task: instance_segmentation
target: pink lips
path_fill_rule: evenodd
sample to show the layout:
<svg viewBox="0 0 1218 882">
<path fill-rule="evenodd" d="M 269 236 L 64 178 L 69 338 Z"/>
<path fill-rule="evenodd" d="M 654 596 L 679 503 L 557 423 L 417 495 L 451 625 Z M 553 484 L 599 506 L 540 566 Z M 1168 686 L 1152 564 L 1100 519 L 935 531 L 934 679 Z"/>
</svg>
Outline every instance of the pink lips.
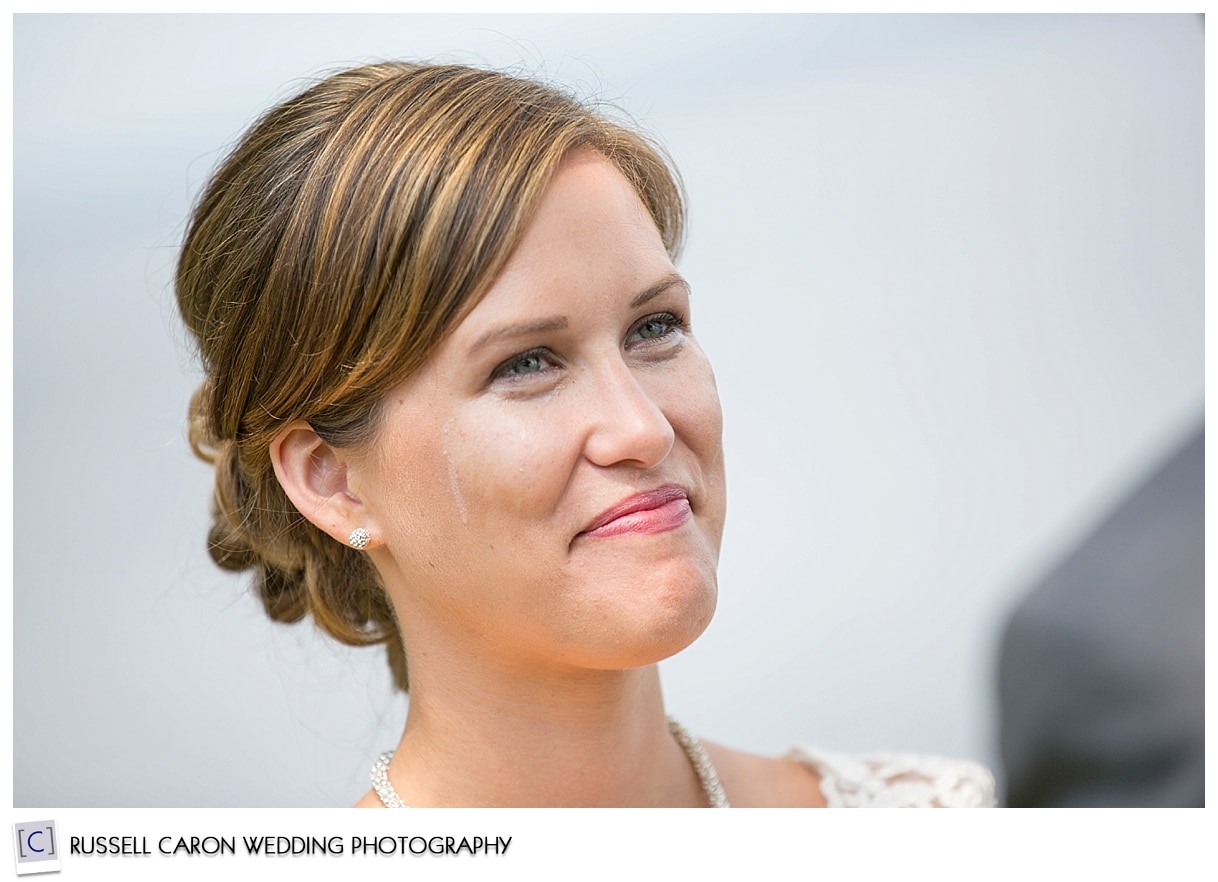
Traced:
<svg viewBox="0 0 1218 882">
<path fill-rule="evenodd" d="M 579 536 L 610 537 L 631 534 L 654 534 L 673 530 L 685 523 L 692 515 L 686 491 L 678 485 L 667 484 L 650 491 L 630 496 L 601 514 Z"/>
</svg>

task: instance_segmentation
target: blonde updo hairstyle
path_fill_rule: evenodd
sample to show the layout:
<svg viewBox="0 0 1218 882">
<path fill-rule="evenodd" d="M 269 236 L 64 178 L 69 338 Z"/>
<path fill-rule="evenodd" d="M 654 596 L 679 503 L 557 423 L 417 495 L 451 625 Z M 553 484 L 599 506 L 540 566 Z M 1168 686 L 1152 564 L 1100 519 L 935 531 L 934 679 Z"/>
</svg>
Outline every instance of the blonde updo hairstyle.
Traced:
<svg viewBox="0 0 1218 882">
<path fill-rule="evenodd" d="M 502 73 L 466 67 L 381 63 L 337 73 L 270 110 L 249 130 L 210 180 L 192 215 L 176 271 L 178 308 L 199 349 L 206 377 L 191 402 L 189 436 L 194 453 L 215 467 L 214 522 L 209 534 L 210 555 L 224 570 L 253 570 L 255 588 L 271 619 L 292 623 L 310 614 L 321 629 L 348 645 L 385 644 L 396 686 L 407 689 L 406 654 L 391 604 L 370 559 L 319 530 L 294 508 L 275 477 L 268 448 L 287 423 L 305 419 L 327 445 L 360 448 L 376 437 L 380 404 L 389 391 L 421 366 L 490 286 L 516 245 L 556 167 L 571 150 L 592 149 L 606 156 L 634 186 L 674 258 L 683 236 L 684 210 L 680 181 L 660 150 L 635 133 L 548 86 Z"/>
</svg>

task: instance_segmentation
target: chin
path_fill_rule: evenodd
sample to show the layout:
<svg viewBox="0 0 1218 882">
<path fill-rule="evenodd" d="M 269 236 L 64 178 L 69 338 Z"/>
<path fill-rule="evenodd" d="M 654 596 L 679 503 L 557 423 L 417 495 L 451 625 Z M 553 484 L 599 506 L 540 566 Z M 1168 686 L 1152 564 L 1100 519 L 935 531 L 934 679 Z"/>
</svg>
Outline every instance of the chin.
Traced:
<svg viewBox="0 0 1218 882">
<path fill-rule="evenodd" d="M 632 667 L 639 667 L 656 664 L 674 656 L 691 646 L 705 631 L 709 625 L 714 613 L 715 603 L 713 598 L 702 614 L 696 619 L 688 620 L 683 628 L 676 628 L 662 635 L 656 635 L 649 648 L 650 650 Z"/>
<path fill-rule="evenodd" d="M 601 657 L 591 665 L 605 670 L 638 668 L 658 663 L 688 648 L 709 626 L 717 605 L 717 583 L 713 566 L 709 569 L 691 566 L 664 573 L 662 577 L 629 586 L 630 602 L 615 615 L 617 622 L 603 622 L 605 627 L 597 630 L 584 645 L 585 651 L 601 647 Z"/>
</svg>

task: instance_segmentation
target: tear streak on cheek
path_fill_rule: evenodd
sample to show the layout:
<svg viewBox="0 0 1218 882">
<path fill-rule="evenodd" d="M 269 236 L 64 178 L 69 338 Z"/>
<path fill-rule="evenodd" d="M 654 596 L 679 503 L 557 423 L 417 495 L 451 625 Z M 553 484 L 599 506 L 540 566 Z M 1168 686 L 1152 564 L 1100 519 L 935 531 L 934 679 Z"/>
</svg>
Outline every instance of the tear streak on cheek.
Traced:
<svg viewBox="0 0 1218 882">
<path fill-rule="evenodd" d="M 468 512 L 465 499 L 461 489 L 457 470 L 448 446 L 449 426 L 450 424 L 446 422 L 443 428 L 444 443 L 442 451 L 446 462 L 450 489 L 463 526 L 468 524 Z"/>
</svg>

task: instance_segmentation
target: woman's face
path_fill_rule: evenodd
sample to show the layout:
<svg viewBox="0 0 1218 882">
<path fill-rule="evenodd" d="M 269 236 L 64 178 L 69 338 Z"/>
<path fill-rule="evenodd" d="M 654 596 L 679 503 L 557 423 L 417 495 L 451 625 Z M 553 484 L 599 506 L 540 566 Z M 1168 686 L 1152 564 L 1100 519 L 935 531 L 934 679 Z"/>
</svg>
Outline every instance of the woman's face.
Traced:
<svg viewBox="0 0 1218 882">
<path fill-rule="evenodd" d="M 497 663 L 620 670 L 652 663 L 683 649 L 705 629 L 715 606 L 717 561 L 725 509 L 720 407 L 711 367 L 689 329 L 689 290 L 669 259 L 654 224 L 627 180 L 601 155 L 587 152 L 569 157 L 559 168 L 522 240 L 489 292 L 452 333 L 424 368 L 388 396 L 377 442 L 348 469 L 350 490 L 363 502 L 376 545 L 372 552 L 398 610 L 412 664 L 438 640 L 452 641 Z"/>
</svg>

